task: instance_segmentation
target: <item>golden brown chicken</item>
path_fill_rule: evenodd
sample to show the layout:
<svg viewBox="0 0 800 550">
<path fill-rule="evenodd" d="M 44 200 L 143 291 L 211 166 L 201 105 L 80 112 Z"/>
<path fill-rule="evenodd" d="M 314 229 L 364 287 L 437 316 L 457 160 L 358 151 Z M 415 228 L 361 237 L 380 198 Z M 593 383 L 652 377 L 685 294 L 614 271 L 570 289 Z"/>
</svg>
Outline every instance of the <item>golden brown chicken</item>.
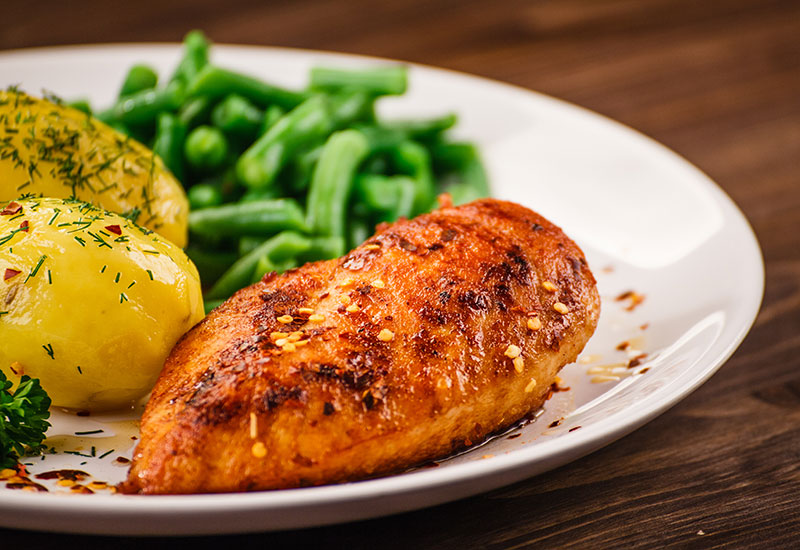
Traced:
<svg viewBox="0 0 800 550">
<path fill-rule="evenodd" d="M 124 491 L 143 493 L 195 493 L 276 489 L 355 480 L 398 471 L 464 448 L 513 423 L 542 405 L 560 368 L 575 359 L 596 327 L 600 306 L 594 279 L 579 248 L 558 228 L 530 210 L 512 203 L 488 199 L 455 208 L 444 208 L 412 220 L 384 226 L 371 239 L 341 259 L 310 264 L 281 275 L 269 274 L 260 282 L 237 293 L 186 334 L 171 353 L 142 418 L 140 440 Z"/>
</svg>

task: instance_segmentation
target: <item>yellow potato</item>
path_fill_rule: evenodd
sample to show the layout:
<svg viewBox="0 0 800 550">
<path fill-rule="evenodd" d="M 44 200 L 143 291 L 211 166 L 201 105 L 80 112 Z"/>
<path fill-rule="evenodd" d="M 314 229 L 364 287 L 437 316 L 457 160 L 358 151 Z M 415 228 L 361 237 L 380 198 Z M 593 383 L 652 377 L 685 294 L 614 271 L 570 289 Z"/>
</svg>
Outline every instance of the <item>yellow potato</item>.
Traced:
<svg viewBox="0 0 800 550">
<path fill-rule="evenodd" d="M 0 201 L 12 200 L 25 194 L 48 197 L 77 198 L 113 212 L 125 215 L 140 225 L 152 229 L 181 247 L 187 244 L 188 201 L 182 187 L 165 167 L 161 159 L 141 144 L 117 132 L 103 123 L 77 110 L 32 97 L 17 90 L 0 91 Z"/>
<path fill-rule="evenodd" d="M 129 405 L 151 389 L 171 348 L 180 336 L 204 316 L 200 283 L 196 268 L 178 247 L 157 234 L 122 217 L 73 199 L 29 198 L 0 204 L 0 348 L 0 368 L 13 381 L 23 374 L 38 378 L 56 406 L 94 410 L 111 409 Z"/>
</svg>

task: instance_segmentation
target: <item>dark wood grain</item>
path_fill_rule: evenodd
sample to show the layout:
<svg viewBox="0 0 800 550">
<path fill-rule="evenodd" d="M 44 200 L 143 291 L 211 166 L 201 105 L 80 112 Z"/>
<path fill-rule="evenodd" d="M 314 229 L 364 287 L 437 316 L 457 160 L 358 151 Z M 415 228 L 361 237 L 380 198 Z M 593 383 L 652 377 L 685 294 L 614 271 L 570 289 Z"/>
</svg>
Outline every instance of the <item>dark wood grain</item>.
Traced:
<svg viewBox="0 0 800 550">
<path fill-rule="evenodd" d="M 204 28 L 215 41 L 315 48 L 384 56 L 437 65 L 487 76 L 548 93 L 591 108 L 643 131 L 688 158 L 715 179 L 744 210 L 760 239 L 768 271 L 764 306 L 750 335 L 718 374 L 687 399 L 643 428 L 607 448 L 550 473 L 467 500 L 394 517 L 304 531 L 193 540 L 194 547 L 272 548 L 308 544 L 324 548 L 520 548 L 673 547 L 692 548 L 748 547 L 785 548 L 800 546 L 800 39 L 800 3 L 795 0 L 735 0 L 704 2 L 689 0 L 552 0 L 517 2 L 394 0 L 389 2 L 305 0 L 275 3 L 241 0 L 154 1 L 73 3 L 49 1 L 6 5 L 0 23 L 0 49 L 73 43 L 120 41 L 177 41 L 189 28 Z M 70 543 L 96 547 L 139 548 L 141 540 L 61 536 L 0 530 L 1 547 L 48 547 Z M 154 548 L 173 547 L 175 541 L 155 539 L 145 543 Z"/>
</svg>

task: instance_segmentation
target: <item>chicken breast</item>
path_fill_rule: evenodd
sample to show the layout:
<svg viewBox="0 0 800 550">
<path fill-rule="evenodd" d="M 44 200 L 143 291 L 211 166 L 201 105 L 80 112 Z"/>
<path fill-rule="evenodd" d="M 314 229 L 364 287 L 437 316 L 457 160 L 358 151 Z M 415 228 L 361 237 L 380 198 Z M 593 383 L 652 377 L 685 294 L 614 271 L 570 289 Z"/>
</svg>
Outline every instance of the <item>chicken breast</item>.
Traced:
<svg viewBox="0 0 800 550">
<path fill-rule="evenodd" d="M 147 494 L 225 492 L 277 489 L 349 481 L 400 471 L 473 445 L 541 407 L 560 368 L 575 360 L 596 327 L 600 306 L 595 281 L 579 248 L 560 229 L 527 208 L 509 202 L 487 199 L 382 226 L 371 239 L 341 259 L 309 264 L 281 275 L 269 274 L 260 282 L 238 292 L 185 335 L 170 354 L 141 421 L 141 436 L 123 492 Z"/>
</svg>

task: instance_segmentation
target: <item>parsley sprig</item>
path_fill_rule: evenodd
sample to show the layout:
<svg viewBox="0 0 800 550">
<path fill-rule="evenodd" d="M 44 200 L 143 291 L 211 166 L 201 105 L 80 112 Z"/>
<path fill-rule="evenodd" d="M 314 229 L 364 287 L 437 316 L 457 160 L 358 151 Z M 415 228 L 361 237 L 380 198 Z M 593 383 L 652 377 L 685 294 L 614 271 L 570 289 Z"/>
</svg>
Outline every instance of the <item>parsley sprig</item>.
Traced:
<svg viewBox="0 0 800 550">
<path fill-rule="evenodd" d="M 45 433 L 50 424 L 46 419 L 50 416 L 49 408 L 51 403 L 50 398 L 41 386 L 38 379 L 32 379 L 26 375 L 22 376 L 19 384 L 14 391 L 9 391 L 13 384 L 7 378 L 4 373 L 0 370 L 0 468 L 14 468 L 19 458 L 27 452 L 36 452 L 41 448 L 41 444 L 45 437 Z"/>
</svg>

